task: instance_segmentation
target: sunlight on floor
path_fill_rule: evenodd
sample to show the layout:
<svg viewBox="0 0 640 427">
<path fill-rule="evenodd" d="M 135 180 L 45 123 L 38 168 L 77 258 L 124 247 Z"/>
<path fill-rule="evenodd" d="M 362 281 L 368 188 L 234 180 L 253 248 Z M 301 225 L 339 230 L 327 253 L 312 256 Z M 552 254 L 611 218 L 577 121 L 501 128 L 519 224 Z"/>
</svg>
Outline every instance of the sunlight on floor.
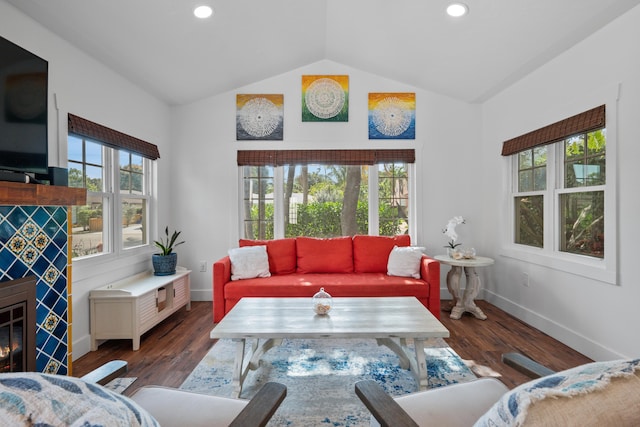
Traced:
<svg viewBox="0 0 640 427">
<path fill-rule="evenodd" d="M 471 360 L 463 360 L 463 361 L 468 368 L 476 375 L 479 377 L 493 377 L 495 378 L 503 376 L 500 373 L 487 366 L 481 365 L 476 362 L 477 361 Z"/>
</svg>

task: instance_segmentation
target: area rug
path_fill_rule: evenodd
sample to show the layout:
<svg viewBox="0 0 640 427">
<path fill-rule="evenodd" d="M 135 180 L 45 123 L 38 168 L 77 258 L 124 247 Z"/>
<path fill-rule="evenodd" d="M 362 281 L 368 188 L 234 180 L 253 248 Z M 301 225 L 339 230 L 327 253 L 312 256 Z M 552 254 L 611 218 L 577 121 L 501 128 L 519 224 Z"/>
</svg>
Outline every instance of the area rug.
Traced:
<svg viewBox="0 0 640 427">
<path fill-rule="evenodd" d="M 264 355 L 257 370 L 248 372 L 240 398 L 249 399 L 267 382 L 274 381 L 287 385 L 287 397 L 269 422 L 268 426 L 293 426 L 297 427 L 324 426 L 344 427 L 368 426 L 370 414 L 355 394 L 354 386 L 359 380 L 372 379 L 380 383 L 388 394 L 396 396 L 417 391 L 417 386 L 410 372 L 399 367 L 399 359 L 392 351 L 370 339 L 311 339 L 307 340 L 284 340 L 281 346 L 272 349 Z M 231 379 L 236 345 L 230 340 L 219 340 L 179 388 L 206 394 L 229 397 L 233 396 Z M 476 378 L 462 360 L 441 338 L 428 341 L 425 346 L 430 388 L 472 380 Z"/>
</svg>

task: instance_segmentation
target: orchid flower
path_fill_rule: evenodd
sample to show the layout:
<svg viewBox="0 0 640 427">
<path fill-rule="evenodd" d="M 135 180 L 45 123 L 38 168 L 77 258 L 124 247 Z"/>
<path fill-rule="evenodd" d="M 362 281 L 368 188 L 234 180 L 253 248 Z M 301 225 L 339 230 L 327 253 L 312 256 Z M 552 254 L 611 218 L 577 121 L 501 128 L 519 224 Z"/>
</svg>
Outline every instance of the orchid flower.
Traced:
<svg viewBox="0 0 640 427">
<path fill-rule="evenodd" d="M 446 236 L 450 238 L 450 240 L 447 247 L 455 249 L 460 243 L 455 244 L 458 237 L 455 229 L 457 225 L 466 223 L 462 216 L 455 216 L 449 220 L 446 227 L 443 232 Z"/>
</svg>

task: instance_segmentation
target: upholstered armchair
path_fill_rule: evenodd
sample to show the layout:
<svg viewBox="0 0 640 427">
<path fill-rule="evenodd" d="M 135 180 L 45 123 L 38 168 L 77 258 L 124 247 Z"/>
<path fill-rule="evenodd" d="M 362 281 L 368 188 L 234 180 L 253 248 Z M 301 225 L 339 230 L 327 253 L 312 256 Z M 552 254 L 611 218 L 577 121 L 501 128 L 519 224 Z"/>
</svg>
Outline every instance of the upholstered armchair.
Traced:
<svg viewBox="0 0 640 427">
<path fill-rule="evenodd" d="M 392 398 L 374 381 L 361 381 L 355 385 L 356 393 L 372 414 L 371 425 L 401 427 L 432 426 L 462 427 L 515 426 L 640 426 L 640 359 L 589 363 L 564 371 L 555 373 L 518 354 L 503 355 L 503 361 L 536 378 L 511 390 L 495 378 L 486 378 Z"/>
<path fill-rule="evenodd" d="M 172 388 L 152 386 L 141 387 L 129 398 L 101 386 L 127 371 L 127 363 L 123 361 L 112 361 L 80 378 L 31 372 L 0 373 L 0 425 L 63 425 L 73 427 L 92 425 L 114 426 L 118 425 L 163 427 L 180 426 L 254 427 L 265 426 L 286 396 L 286 387 L 278 383 L 266 383 L 250 401 L 199 394 Z"/>
<path fill-rule="evenodd" d="M 207 395 L 171 388 L 156 386 L 145 386 L 140 388 L 130 398 L 149 412 L 159 423 L 163 427 L 181 427 L 185 426 L 194 427 L 214 426 L 219 427 L 260 427 L 265 426 L 286 396 L 286 387 L 281 383 L 267 382 L 251 400 L 238 399 Z"/>
</svg>

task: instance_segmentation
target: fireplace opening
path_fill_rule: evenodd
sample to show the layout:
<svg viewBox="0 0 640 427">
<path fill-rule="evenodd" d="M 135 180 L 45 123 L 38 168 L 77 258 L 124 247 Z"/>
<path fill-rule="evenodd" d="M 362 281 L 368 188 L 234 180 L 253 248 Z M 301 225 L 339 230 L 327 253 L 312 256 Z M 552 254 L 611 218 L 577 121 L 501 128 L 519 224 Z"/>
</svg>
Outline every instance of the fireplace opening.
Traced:
<svg viewBox="0 0 640 427">
<path fill-rule="evenodd" d="M 24 278 L 0 283 L 0 372 L 12 372 L 35 371 L 36 363 L 36 333 L 35 329 L 36 319 L 36 276 L 29 276 Z"/>
</svg>

